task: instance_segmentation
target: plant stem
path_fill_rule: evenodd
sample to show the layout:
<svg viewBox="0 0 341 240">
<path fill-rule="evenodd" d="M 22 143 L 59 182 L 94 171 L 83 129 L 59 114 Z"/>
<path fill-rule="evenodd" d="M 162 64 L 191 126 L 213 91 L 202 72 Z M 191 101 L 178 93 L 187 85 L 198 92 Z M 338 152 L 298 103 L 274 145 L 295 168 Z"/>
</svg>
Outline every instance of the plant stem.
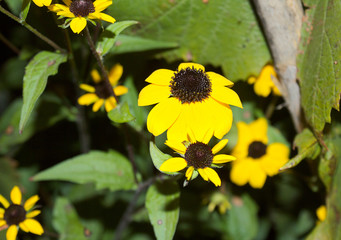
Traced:
<svg viewBox="0 0 341 240">
<path fill-rule="evenodd" d="M 20 50 L 6 38 L 0 33 L 0 40 L 6 45 L 14 52 L 18 55 L 20 55 Z"/>
<path fill-rule="evenodd" d="M 65 49 L 62 48 L 54 42 L 42 34 L 37 30 L 23 20 L 14 15 L 5 9 L 1 6 L 0 7 L 0 11 L 12 19 L 25 27 L 34 34 L 38 37 L 44 41 L 56 50 L 60 51 L 62 53 L 66 53 Z"/>
<path fill-rule="evenodd" d="M 279 98 L 279 97 L 275 95 L 273 96 L 272 97 L 271 101 L 266 110 L 266 111 L 265 115 L 267 119 L 270 119 L 273 113 L 276 108 L 276 104 Z"/>
</svg>

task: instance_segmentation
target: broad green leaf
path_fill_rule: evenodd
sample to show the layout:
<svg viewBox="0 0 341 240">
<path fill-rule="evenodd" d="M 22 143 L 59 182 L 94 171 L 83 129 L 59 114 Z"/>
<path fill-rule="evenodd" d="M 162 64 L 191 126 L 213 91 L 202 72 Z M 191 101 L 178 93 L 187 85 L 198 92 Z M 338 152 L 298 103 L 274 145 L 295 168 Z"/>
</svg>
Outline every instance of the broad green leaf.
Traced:
<svg viewBox="0 0 341 240">
<path fill-rule="evenodd" d="M 91 183 L 95 183 L 97 189 L 109 188 L 112 191 L 133 189 L 136 187 L 132 167 L 130 163 L 126 158 L 126 157 L 115 151 L 112 150 L 108 152 L 94 151 L 71 158 L 39 173 L 33 177 L 33 181 L 61 180 L 68 181 L 80 184 Z"/>
<path fill-rule="evenodd" d="M 280 170 L 285 170 L 293 167 L 300 163 L 303 159 L 307 158 L 314 159 L 320 154 L 321 149 L 317 141 L 312 132 L 308 129 L 304 129 L 302 132 L 295 137 L 294 143 L 298 148 L 298 154 L 287 162 Z"/>
<path fill-rule="evenodd" d="M 105 30 L 100 37 L 96 50 L 99 54 L 103 56 L 109 52 L 110 50 L 114 45 L 116 41 L 117 36 L 124 30 L 130 26 L 139 23 L 135 21 L 122 21 L 120 22 L 116 22 L 108 26 Z"/>
<path fill-rule="evenodd" d="M 53 211 L 53 218 L 52 223 L 54 227 L 59 233 L 59 240 L 84 240 L 88 239 L 84 234 L 85 227 L 81 223 L 78 215 L 75 209 L 69 201 L 69 200 L 65 198 L 60 197 L 56 199 Z"/>
<path fill-rule="evenodd" d="M 210 64 L 216 67 L 222 67 L 224 74 L 233 81 L 246 78 L 251 75 L 258 75 L 263 66 L 270 60 L 270 54 L 256 16 L 251 5 L 250 1 L 220 0 L 209 1 L 187 0 L 178 1 L 132 0 L 117 0 L 114 5 L 109 7 L 109 11 L 118 19 L 126 20 L 131 19 L 137 20 L 140 24 L 131 30 L 129 35 L 152 39 L 159 41 L 176 42 L 180 47 L 160 54 L 170 63 L 176 60 L 197 62 L 206 65 Z"/>
<path fill-rule="evenodd" d="M 176 172 L 175 173 L 171 172 L 164 172 L 160 170 L 160 165 L 161 167 L 162 163 L 171 158 L 173 157 L 167 154 L 166 154 L 159 150 L 155 143 L 154 144 L 151 140 L 149 149 L 150 151 L 150 155 L 152 159 L 152 161 L 154 165 L 160 172 L 170 175 L 176 175 L 180 174 Z"/>
<path fill-rule="evenodd" d="M 20 11 L 22 4 L 22 0 L 5 0 L 5 1 L 8 6 L 10 10 L 13 14 L 17 15 L 21 12 Z"/>
<path fill-rule="evenodd" d="M 26 67 L 25 72 L 23 88 L 23 105 L 21 113 L 20 121 L 19 126 L 19 131 L 22 132 L 24 127 L 27 122 L 38 99 L 45 89 L 47 82 L 48 77 L 57 73 L 59 65 L 67 60 L 67 56 L 62 54 L 43 51 L 36 55 L 29 63 Z"/>
<path fill-rule="evenodd" d="M 256 236 L 258 228 L 258 224 L 257 211 L 258 211 L 256 203 L 246 194 L 239 197 L 236 196 L 231 199 L 231 207 L 228 211 L 225 218 L 222 222 L 223 226 L 222 228 L 226 233 L 225 239 L 232 240 L 236 239 L 251 240 Z"/>
<path fill-rule="evenodd" d="M 23 0 L 22 2 L 22 6 L 20 14 L 20 19 L 23 21 L 27 20 L 26 19 L 30 8 L 31 0 Z"/>
<path fill-rule="evenodd" d="M 108 113 L 108 115 L 109 119 L 117 123 L 122 123 L 129 122 L 135 119 L 135 117 L 130 113 L 128 103 L 126 102 L 122 102 L 124 103 L 120 103 L 118 106 Z"/>
<path fill-rule="evenodd" d="M 180 193 L 179 188 L 177 182 L 173 181 L 165 181 L 161 182 L 157 182 L 148 188 L 146 199 L 146 207 L 148 211 L 150 221 L 153 226 L 154 232 L 157 240 L 172 240 L 175 232 L 178 221 L 179 215 L 179 203 Z"/>
<path fill-rule="evenodd" d="M 300 80 L 301 91 L 302 95 L 301 100 L 302 106 L 304 110 L 306 119 L 309 123 L 316 131 L 321 132 L 324 127 L 326 122 L 330 123 L 331 119 L 330 116 L 332 107 L 339 111 L 339 106 L 341 87 L 341 63 L 340 59 L 341 53 L 341 33 L 340 29 L 341 15 L 341 2 L 338 0 L 322 0 L 320 1 L 309 1 L 309 7 L 313 10 L 308 10 L 308 14 L 302 28 L 303 39 L 298 61 L 298 76 Z"/>
<path fill-rule="evenodd" d="M 119 54 L 133 52 L 138 52 L 150 50 L 165 49 L 170 48 L 174 48 L 178 46 L 178 44 L 174 42 L 159 41 L 140 37 L 136 36 L 131 36 L 120 34 L 122 35 L 117 36 L 115 46 L 113 47 L 112 48 L 110 52 L 115 54 Z"/>
</svg>

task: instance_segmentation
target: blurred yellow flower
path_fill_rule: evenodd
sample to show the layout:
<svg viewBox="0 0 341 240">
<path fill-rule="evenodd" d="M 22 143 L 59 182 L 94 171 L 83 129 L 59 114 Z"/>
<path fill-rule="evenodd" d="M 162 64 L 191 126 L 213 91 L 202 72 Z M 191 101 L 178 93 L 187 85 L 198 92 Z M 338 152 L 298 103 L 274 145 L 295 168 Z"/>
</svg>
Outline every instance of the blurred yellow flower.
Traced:
<svg viewBox="0 0 341 240">
<path fill-rule="evenodd" d="M 66 17 L 71 19 L 70 26 L 71 30 L 75 33 L 79 33 L 86 27 L 87 23 L 87 19 L 98 19 L 113 23 L 116 21 L 113 17 L 101 12 L 112 4 L 112 0 L 97 0 L 93 2 L 90 0 L 63 0 L 65 5 L 59 4 L 54 4 L 49 6 L 49 10 L 56 12 L 58 16 Z"/>
<path fill-rule="evenodd" d="M 51 4 L 52 0 L 33 0 L 33 1 L 36 5 L 40 7 L 45 6 L 49 6 Z"/>
<path fill-rule="evenodd" d="M 210 197 L 208 201 L 208 211 L 211 212 L 212 212 L 217 208 L 219 212 L 221 215 L 225 214 L 227 210 L 231 208 L 231 205 L 228 199 L 227 195 L 217 191 L 218 192 L 214 192 Z"/>
<path fill-rule="evenodd" d="M 229 105 L 233 105 L 242 108 L 241 102 L 237 93 L 230 89 L 233 85 L 233 83 L 221 75 L 213 72 L 205 72 L 205 68 L 202 65 L 194 63 L 181 63 L 176 71 L 161 69 L 154 71 L 145 81 L 151 84 L 143 88 L 139 94 L 138 105 L 143 106 L 157 104 L 150 112 L 147 119 L 147 125 L 148 131 L 157 136 L 168 130 L 167 135 L 167 139 L 186 139 L 189 131 L 195 131 L 196 135 L 201 137 L 212 127 L 214 136 L 220 139 L 230 130 L 232 123 L 232 112 Z"/>
<path fill-rule="evenodd" d="M 165 144 L 180 154 L 181 157 L 174 157 L 167 160 L 160 166 L 160 170 L 166 172 L 177 172 L 182 170 L 187 167 L 188 168 L 185 174 L 187 181 L 191 180 L 194 172 L 198 172 L 205 181 L 210 181 L 216 186 L 221 186 L 221 181 L 219 175 L 210 167 L 235 160 L 235 157 L 228 155 L 224 154 L 214 155 L 217 153 L 223 148 L 225 147 L 228 141 L 227 139 L 222 140 L 218 143 L 211 149 L 208 144 L 212 136 L 212 132 L 208 132 L 201 138 L 197 138 L 193 133 L 188 135 L 188 141 L 177 140 L 171 139 L 167 140 Z"/>
<path fill-rule="evenodd" d="M 326 219 L 327 211 L 326 206 L 324 205 L 322 205 L 316 210 L 316 214 L 319 221 L 320 222 L 324 221 Z"/>
<path fill-rule="evenodd" d="M 22 205 L 22 194 L 18 186 L 14 186 L 10 193 L 10 197 L 12 202 L 11 204 L 0 194 L 0 202 L 4 208 L 0 208 L 0 227 L 8 226 L 8 229 L 6 235 L 6 240 L 16 240 L 19 228 L 26 232 L 30 232 L 34 234 L 41 235 L 45 232 L 44 231 L 40 223 L 32 218 L 40 214 L 41 210 L 32 210 L 34 206 L 39 199 L 38 195 L 35 195 L 30 198 Z"/>
<path fill-rule="evenodd" d="M 253 188 L 262 188 L 266 180 L 267 176 L 272 176 L 278 173 L 278 171 L 289 159 L 289 148 L 285 145 L 281 143 L 273 143 L 268 145 L 267 126 L 267 121 L 265 118 L 261 118 L 249 124 L 242 122 L 237 122 L 238 134 L 238 141 L 231 154 L 236 157 L 236 161 L 233 162 L 230 174 L 231 181 L 240 186 L 244 185 L 249 182 Z"/>
<path fill-rule="evenodd" d="M 281 96 L 281 94 L 279 90 L 274 83 L 271 77 L 273 77 L 277 78 L 277 75 L 273 66 L 271 65 L 265 65 L 261 71 L 260 75 L 257 77 L 251 76 L 253 77 L 249 77 L 248 82 L 250 84 L 254 84 L 254 90 L 256 94 L 263 97 L 268 97 L 272 90 L 275 95 Z"/>
<path fill-rule="evenodd" d="M 105 104 L 105 109 L 108 113 L 117 106 L 117 102 L 111 92 L 102 80 L 97 70 L 92 70 L 91 75 L 94 82 L 96 86 L 92 86 L 87 84 L 80 84 L 80 88 L 90 93 L 83 94 L 78 100 L 79 105 L 85 105 L 87 106 L 94 103 L 92 110 L 96 112 Z M 123 68 L 121 64 L 117 64 L 112 67 L 110 71 L 108 77 L 111 85 L 116 96 L 120 96 L 128 92 L 128 89 L 124 86 L 116 86 L 123 72 Z"/>
</svg>

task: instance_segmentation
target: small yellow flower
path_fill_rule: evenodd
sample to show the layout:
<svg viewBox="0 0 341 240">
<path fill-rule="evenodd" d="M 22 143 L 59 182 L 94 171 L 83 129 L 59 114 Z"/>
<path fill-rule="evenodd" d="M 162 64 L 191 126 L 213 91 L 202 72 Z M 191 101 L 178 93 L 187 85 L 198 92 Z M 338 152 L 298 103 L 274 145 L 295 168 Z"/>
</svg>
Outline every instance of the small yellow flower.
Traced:
<svg viewBox="0 0 341 240">
<path fill-rule="evenodd" d="M 22 195 L 19 187 L 15 186 L 11 191 L 10 196 L 12 203 L 11 205 L 1 194 L 0 197 L 0 202 L 4 208 L 0 208 L 0 227 L 8 226 L 8 229 L 6 235 L 6 240 L 15 240 L 17 236 L 19 226 L 22 231 L 34 233 L 32 234 L 43 235 L 44 231 L 40 223 L 32 218 L 40 214 L 41 210 L 32 210 L 34 206 L 39 199 L 38 195 L 35 195 L 30 198 L 22 205 Z"/>
<path fill-rule="evenodd" d="M 184 141 L 171 139 L 169 139 L 164 143 L 167 145 L 178 153 L 179 153 L 181 157 L 174 157 L 167 160 L 160 166 L 160 170 L 166 172 L 177 172 L 182 170 L 187 167 L 188 168 L 185 174 L 187 181 L 191 180 L 192 176 L 194 172 L 198 172 L 205 181 L 210 181 L 216 186 L 220 186 L 221 182 L 220 178 L 216 171 L 211 168 L 212 164 L 217 165 L 235 160 L 235 157 L 228 155 L 224 154 L 214 155 L 218 152 L 223 148 L 224 148 L 228 141 L 227 139 L 222 140 L 218 143 L 211 149 L 208 144 L 212 136 L 212 131 L 208 132 L 201 138 L 196 137 L 193 133 L 188 135 L 188 141 Z"/>
<path fill-rule="evenodd" d="M 326 219 L 327 211 L 326 207 L 325 205 L 322 205 L 316 210 L 316 214 L 319 221 L 317 222 L 321 222 L 325 220 Z"/>
<path fill-rule="evenodd" d="M 233 85 L 233 83 L 221 75 L 213 72 L 205 72 L 205 69 L 202 65 L 194 63 L 181 63 L 176 71 L 161 69 L 154 71 L 145 81 L 151 84 L 143 88 L 139 94 L 138 105 L 143 106 L 157 104 L 150 112 L 147 119 L 147 130 L 157 137 L 167 130 L 167 139 L 186 139 L 189 131 L 194 131 L 197 136 L 203 136 L 212 126 L 214 136 L 220 139 L 230 130 L 232 123 L 232 111 L 229 105 L 233 105 L 242 108 L 241 102 L 237 93 L 230 89 Z"/>
<path fill-rule="evenodd" d="M 97 0 L 93 2 L 90 0 L 62 0 L 66 5 L 58 4 L 54 4 L 49 6 L 49 10 L 57 13 L 57 15 L 65 17 L 72 19 L 70 23 L 71 30 L 75 33 L 79 33 L 86 27 L 87 23 L 87 19 L 98 19 L 106 21 L 112 23 L 114 23 L 116 20 L 111 16 L 101 12 L 112 4 L 112 0 Z"/>
<path fill-rule="evenodd" d="M 50 6 L 50 5 L 52 1 L 53 0 L 33 0 L 33 1 L 37 6 L 41 7 L 46 6 Z"/>
<path fill-rule="evenodd" d="M 272 176 L 278 173 L 279 169 L 289 160 L 289 148 L 285 145 L 281 143 L 273 143 L 268 145 L 267 128 L 267 121 L 265 118 L 261 118 L 249 124 L 242 122 L 237 122 L 238 134 L 238 141 L 231 154 L 236 157 L 237 160 L 233 162 L 230 174 L 231 181 L 240 186 L 244 185 L 249 182 L 253 188 L 262 188 L 266 180 L 267 176 Z"/>
<path fill-rule="evenodd" d="M 210 197 L 208 201 L 208 210 L 209 212 L 213 212 L 217 207 L 218 209 L 218 210 L 221 215 L 225 214 L 227 210 L 231 208 L 231 205 L 226 194 L 224 194 L 221 192 L 214 192 Z"/>
<path fill-rule="evenodd" d="M 90 93 L 83 94 L 78 100 L 79 105 L 85 105 L 87 106 L 94 103 L 92 110 L 96 112 L 104 105 L 107 112 L 109 112 L 117 106 L 117 103 L 114 96 L 110 95 L 112 94 L 102 80 L 97 70 L 92 70 L 91 74 L 92 78 L 96 85 L 92 86 L 87 84 L 80 84 L 80 88 Z M 128 89 L 124 86 L 116 86 L 123 72 L 123 68 L 121 64 L 117 64 L 112 67 L 109 73 L 108 77 L 111 85 L 116 96 L 120 96 L 128 92 Z"/>
<path fill-rule="evenodd" d="M 272 90 L 275 95 L 281 96 L 281 94 L 279 90 L 274 83 L 272 79 L 272 77 L 278 78 L 277 77 L 277 75 L 273 66 L 271 65 L 267 65 L 265 66 L 264 66 L 260 74 L 257 78 L 253 76 L 248 79 L 248 83 L 250 84 L 254 84 L 254 90 L 256 94 L 263 97 L 268 97 Z"/>
</svg>

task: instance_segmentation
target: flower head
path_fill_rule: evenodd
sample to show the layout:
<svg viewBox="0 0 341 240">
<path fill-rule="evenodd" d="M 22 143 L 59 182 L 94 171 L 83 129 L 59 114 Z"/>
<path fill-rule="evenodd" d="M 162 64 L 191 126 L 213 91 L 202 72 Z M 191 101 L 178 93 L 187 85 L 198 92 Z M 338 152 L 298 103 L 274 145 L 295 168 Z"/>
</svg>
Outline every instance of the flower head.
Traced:
<svg viewBox="0 0 341 240">
<path fill-rule="evenodd" d="M 33 0 L 33 1 L 37 6 L 41 7 L 46 6 L 50 6 L 50 5 L 52 1 L 53 0 Z"/>
<path fill-rule="evenodd" d="M 104 105 L 107 112 L 109 112 L 117 106 L 117 102 L 105 83 L 101 78 L 97 70 L 92 70 L 91 75 L 94 82 L 96 86 L 87 85 L 89 84 L 80 84 L 80 88 L 88 92 L 80 97 L 77 102 L 81 105 L 89 105 L 94 103 L 92 110 L 96 112 Z M 123 71 L 122 65 L 118 64 L 112 67 L 109 73 L 108 77 L 111 85 L 116 96 L 122 95 L 128 92 L 128 89 L 124 86 L 116 86 L 118 81 L 122 75 Z"/>
<path fill-rule="evenodd" d="M 188 182 L 192 178 L 194 171 L 198 172 L 205 181 L 210 181 L 216 186 L 221 186 L 221 181 L 216 171 L 211 168 L 213 164 L 220 164 L 228 162 L 235 160 L 235 157 L 228 155 L 224 154 L 214 155 L 218 152 L 223 148 L 224 148 L 228 141 L 227 139 L 222 140 L 213 147 L 214 148 L 209 147 L 208 143 L 211 139 L 212 133 L 207 132 L 202 138 L 198 138 L 193 134 L 188 134 L 188 141 L 182 141 L 171 139 L 167 140 L 165 144 L 180 154 L 181 157 L 174 157 L 167 160 L 160 166 L 160 170 L 166 172 L 177 172 L 182 170 L 187 167 L 188 167 L 185 175 Z"/>
<path fill-rule="evenodd" d="M 189 131 L 195 131 L 196 135 L 202 137 L 209 129 L 213 127 L 213 133 L 219 140 L 230 130 L 232 123 L 232 112 L 229 105 L 232 105 L 243 108 L 238 95 L 228 87 L 233 86 L 233 83 L 224 77 L 214 72 L 205 72 L 205 68 L 202 65 L 194 63 L 181 63 L 176 71 L 161 69 L 154 71 L 145 81 L 151 84 L 143 88 L 139 94 L 138 105 L 143 106 L 157 104 L 150 112 L 147 119 L 147 128 L 155 137 L 168 130 L 167 135 L 168 139 L 186 139 Z"/>
<path fill-rule="evenodd" d="M 71 19 L 70 25 L 71 29 L 74 33 L 79 33 L 85 28 L 87 23 L 87 19 L 98 19 L 113 23 L 116 21 L 113 17 L 101 12 L 112 4 L 112 0 L 97 0 L 93 2 L 90 0 L 62 0 L 66 5 L 58 4 L 54 4 L 49 6 L 49 10 L 56 12 L 60 16 L 66 17 Z M 39 0 L 42 1 L 44 0 Z"/>
<path fill-rule="evenodd" d="M 272 79 L 272 77 L 278 78 L 277 77 L 277 75 L 273 66 L 271 65 L 267 65 L 265 66 L 264 66 L 259 76 L 257 77 L 252 76 L 248 79 L 248 83 L 250 84 L 254 84 L 254 90 L 257 95 L 265 97 L 269 96 L 272 90 L 275 95 L 281 96 L 281 94 L 279 90 L 274 83 Z"/>
<path fill-rule="evenodd" d="M 30 198 L 22 205 L 22 195 L 18 186 L 14 186 L 10 193 L 10 197 L 12 202 L 11 204 L 0 194 L 0 202 L 4 208 L 0 208 L 0 227 L 7 226 L 8 228 L 6 235 L 6 240 L 15 240 L 18 232 L 18 227 L 24 231 L 34 233 L 32 234 L 43 235 L 44 231 L 40 223 L 32 218 L 40 214 L 41 210 L 32 210 L 35 204 L 39 199 L 38 195 L 35 195 Z"/>
<path fill-rule="evenodd" d="M 240 186 L 244 185 L 249 182 L 253 188 L 262 188 L 266 180 L 266 177 L 275 175 L 279 170 L 289 159 L 289 148 L 285 145 L 281 143 L 276 143 L 268 144 L 267 129 L 267 122 L 265 118 L 261 118 L 249 124 L 242 122 L 237 122 L 238 134 L 238 141 L 231 154 L 236 157 L 237 160 L 233 162 L 230 175 L 231 181 Z"/>
</svg>

